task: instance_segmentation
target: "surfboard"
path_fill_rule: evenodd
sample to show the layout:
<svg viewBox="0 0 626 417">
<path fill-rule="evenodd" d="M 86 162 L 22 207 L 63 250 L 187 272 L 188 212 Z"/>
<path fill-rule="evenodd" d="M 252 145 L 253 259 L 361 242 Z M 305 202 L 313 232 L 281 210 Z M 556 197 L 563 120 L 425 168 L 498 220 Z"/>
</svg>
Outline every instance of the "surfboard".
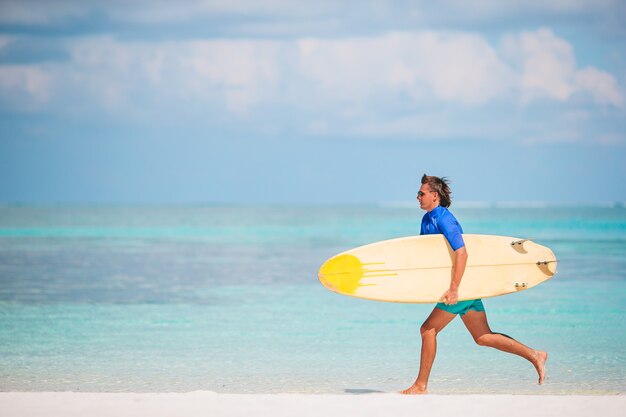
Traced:
<svg viewBox="0 0 626 417">
<path fill-rule="evenodd" d="M 327 260 L 319 269 L 318 277 L 322 284 L 330 290 L 344 295 L 380 301 L 415 303 L 436 303 L 450 286 L 454 253 L 444 236 L 438 234 L 398 238 L 365 245 L 341 253 Z M 464 234 L 463 238 L 468 255 L 467 264 L 459 289 L 459 301 L 497 296 L 527 290 L 551 278 L 556 272 L 557 261 L 552 250 L 529 240 L 505 236 Z"/>
</svg>

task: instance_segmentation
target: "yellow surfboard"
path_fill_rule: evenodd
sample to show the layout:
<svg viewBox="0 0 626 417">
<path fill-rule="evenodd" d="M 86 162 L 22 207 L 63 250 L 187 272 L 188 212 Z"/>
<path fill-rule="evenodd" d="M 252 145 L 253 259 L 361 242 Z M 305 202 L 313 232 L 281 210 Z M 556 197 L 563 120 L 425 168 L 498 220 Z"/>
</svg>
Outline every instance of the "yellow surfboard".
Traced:
<svg viewBox="0 0 626 417">
<path fill-rule="evenodd" d="M 373 300 L 412 303 L 435 303 L 450 286 L 453 251 L 442 234 L 405 237 L 378 242 L 355 248 L 339 254 L 326 261 L 319 270 L 318 278 L 325 287 L 340 294 Z M 552 250 L 526 239 L 503 236 L 464 234 L 463 237 L 468 255 L 466 269 L 459 288 L 459 301 L 497 296 L 520 291 L 531 288 L 552 277 L 556 272 L 557 261 Z"/>
</svg>

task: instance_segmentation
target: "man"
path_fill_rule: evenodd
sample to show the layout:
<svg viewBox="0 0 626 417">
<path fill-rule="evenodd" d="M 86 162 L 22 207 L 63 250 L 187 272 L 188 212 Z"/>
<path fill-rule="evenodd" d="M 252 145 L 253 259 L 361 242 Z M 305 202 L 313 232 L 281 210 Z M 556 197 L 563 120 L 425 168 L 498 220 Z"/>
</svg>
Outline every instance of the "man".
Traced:
<svg viewBox="0 0 626 417">
<path fill-rule="evenodd" d="M 462 235 L 463 231 L 459 223 L 448 209 L 451 203 L 451 192 L 446 178 L 423 175 L 417 198 L 421 208 L 427 211 L 422 220 L 420 234 L 443 234 L 454 251 L 454 255 L 450 286 L 421 327 L 422 347 L 419 373 L 413 385 L 400 393 L 407 394 L 426 394 L 428 381 L 436 352 L 436 335 L 459 314 L 477 344 L 491 347 L 523 357 L 533 364 L 538 374 L 538 383 L 542 384 L 545 377 L 545 363 L 547 359 L 547 352 L 533 349 L 526 346 L 506 335 L 492 332 L 488 324 L 484 307 L 481 299 L 458 302 L 458 289 L 461 284 L 468 257 Z"/>
</svg>

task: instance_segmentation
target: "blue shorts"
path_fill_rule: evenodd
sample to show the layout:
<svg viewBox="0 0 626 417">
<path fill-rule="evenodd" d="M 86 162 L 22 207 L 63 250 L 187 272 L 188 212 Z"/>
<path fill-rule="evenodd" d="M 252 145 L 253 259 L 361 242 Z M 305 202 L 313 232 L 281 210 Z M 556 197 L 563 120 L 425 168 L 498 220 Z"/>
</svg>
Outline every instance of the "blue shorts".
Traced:
<svg viewBox="0 0 626 417">
<path fill-rule="evenodd" d="M 470 300 L 457 302 L 456 304 L 451 305 L 447 305 L 443 303 L 438 303 L 435 307 L 453 314 L 459 314 L 462 316 L 468 312 L 468 311 L 473 310 L 480 312 L 486 311 L 480 298 L 475 300 Z"/>
</svg>

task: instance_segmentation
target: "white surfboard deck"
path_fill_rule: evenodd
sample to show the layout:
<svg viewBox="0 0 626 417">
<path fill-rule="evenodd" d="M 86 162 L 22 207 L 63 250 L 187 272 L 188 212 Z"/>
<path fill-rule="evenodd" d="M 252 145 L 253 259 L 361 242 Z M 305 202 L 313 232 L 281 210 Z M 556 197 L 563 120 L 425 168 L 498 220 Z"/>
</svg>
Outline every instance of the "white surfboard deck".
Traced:
<svg viewBox="0 0 626 417">
<path fill-rule="evenodd" d="M 380 301 L 415 303 L 436 303 L 450 286 L 454 252 L 442 234 L 405 237 L 378 242 L 348 250 L 333 257 L 323 264 L 318 273 L 319 280 L 327 288 L 339 294 Z M 459 289 L 459 301 L 503 295 L 529 289 L 552 277 L 556 272 L 557 261 L 552 250 L 528 240 L 513 237 L 486 235 L 464 234 L 463 238 L 468 255 L 467 265 Z"/>
</svg>

